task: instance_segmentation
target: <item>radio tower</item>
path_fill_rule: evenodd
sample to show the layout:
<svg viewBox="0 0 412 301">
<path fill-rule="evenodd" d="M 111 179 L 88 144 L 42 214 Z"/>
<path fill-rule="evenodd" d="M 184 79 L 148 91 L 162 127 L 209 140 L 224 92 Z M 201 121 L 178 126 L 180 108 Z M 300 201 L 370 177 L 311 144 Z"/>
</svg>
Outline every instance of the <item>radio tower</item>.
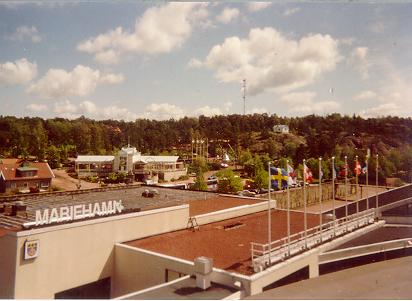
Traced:
<svg viewBox="0 0 412 301">
<path fill-rule="evenodd" d="M 243 83 L 242 87 L 243 93 L 243 100 L 244 104 L 243 105 L 243 115 L 245 115 L 246 103 L 246 79 L 243 79 Z"/>
</svg>

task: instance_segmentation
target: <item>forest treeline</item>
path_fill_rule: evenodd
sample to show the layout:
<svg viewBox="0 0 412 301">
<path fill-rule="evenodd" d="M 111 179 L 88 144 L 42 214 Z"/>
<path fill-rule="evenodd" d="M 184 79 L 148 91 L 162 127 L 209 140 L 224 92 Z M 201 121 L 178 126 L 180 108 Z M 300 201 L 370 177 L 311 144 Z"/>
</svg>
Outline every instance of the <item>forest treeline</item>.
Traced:
<svg viewBox="0 0 412 301">
<path fill-rule="evenodd" d="M 265 154 L 273 159 L 287 157 L 293 162 L 300 162 L 304 159 L 335 156 L 341 160 L 345 154 L 351 159 L 356 155 L 364 157 L 369 147 L 371 154 L 378 153 L 384 157 L 392 156 L 391 160 L 399 161 L 395 167 L 409 171 L 412 163 L 408 162 L 412 144 L 412 118 L 388 117 L 364 119 L 358 116 L 343 116 L 339 114 L 332 114 L 324 117 L 312 115 L 301 117 L 280 117 L 266 114 L 238 115 L 234 114 L 209 117 L 204 116 L 161 121 L 141 119 L 131 122 L 112 120 L 97 121 L 83 117 L 72 120 L 60 118 L 48 119 L 24 117 L 0 116 L 0 153 L 2 157 L 34 156 L 40 160 L 59 161 L 81 154 L 112 154 L 129 142 L 144 154 L 174 153 L 183 157 L 191 151 L 191 140 L 199 138 L 208 139 L 209 151 L 210 156 L 230 151 L 232 156 L 239 157 L 242 151 L 248 150 L 255 154 Z M 287 124 L 290 129 L 290 134 L 274 134 L 271 128 L 278 124 Z"/>
</svg>

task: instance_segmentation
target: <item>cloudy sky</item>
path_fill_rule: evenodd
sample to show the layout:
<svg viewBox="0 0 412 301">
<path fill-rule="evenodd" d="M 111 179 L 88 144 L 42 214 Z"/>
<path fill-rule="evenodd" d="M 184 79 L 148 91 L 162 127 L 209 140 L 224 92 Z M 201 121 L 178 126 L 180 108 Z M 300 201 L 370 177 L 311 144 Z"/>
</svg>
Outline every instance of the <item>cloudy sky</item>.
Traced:
<svg viewBox="0 0 412 301">
<path fill-rule="evenodd" d="M 191 116 L 243 113 L 242 82 L 246 78 L 246 113 L 275 113 L 280 116 L 324 115 L 332 112 L 367 117 L 394 115 L 406 117 L 412 116 L 412 3 L 364 2 L 317 3 L 309 2 L 270 3 L 266 2 L 247 3 L 243 2 L 183 3 L 136 1 L 66 2 L 0 2 L 0 115 L 4 115 L 77 118 L 81 115 L 96 119 L 114 119 L 133 120 L 137 118 L 164 119 Z"/>
</svg>

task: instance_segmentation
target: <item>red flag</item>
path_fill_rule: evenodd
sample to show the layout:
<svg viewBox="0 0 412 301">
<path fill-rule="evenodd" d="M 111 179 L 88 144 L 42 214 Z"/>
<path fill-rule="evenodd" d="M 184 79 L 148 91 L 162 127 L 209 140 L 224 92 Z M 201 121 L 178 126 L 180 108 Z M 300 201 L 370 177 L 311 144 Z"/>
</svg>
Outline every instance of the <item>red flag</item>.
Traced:
<svg viewBox="0 0 412 301">
<path fill-rule="evenodd" d="M 355 165 L 354 172 L 356 175 L 360 175 L 361 173 L 361 166 L 359 162 L 360 161 L 355 161 Z"/>
<path fill-rule="evenodd" d="M 304 175 L 307 183 L 312 183 L 313 181 L 313 176 L 311 170 L 306 166 L 308 165 L 304 164 Z"/>
</svg>

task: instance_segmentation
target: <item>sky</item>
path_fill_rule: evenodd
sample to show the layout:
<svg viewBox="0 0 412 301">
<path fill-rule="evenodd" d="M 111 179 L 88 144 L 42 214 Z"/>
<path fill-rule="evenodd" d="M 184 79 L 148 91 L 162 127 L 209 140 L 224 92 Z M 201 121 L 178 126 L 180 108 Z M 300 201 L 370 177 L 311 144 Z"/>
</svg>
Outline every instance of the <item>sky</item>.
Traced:
<svg viewBox="0 0 412 301">
<path fill-rule="evenodd" d="M 412 2 L 293 2 L 223 2 L 109 1 L 15 2 L 1 1 L 0 6 L 0 115 L 27 116 L 77 118 L 82 115 L 96 120 L 113 119 L 131 121 L 140 118 L 163 120 L 173 118 L 235 114 L 243 114 L 243 94 L 245 94 L 247 114 L 264 113 L 285 116 L 325 115 L 336 112 L 345 115 L 359 115 L 365 118 L 387 116 L 412 117 Z"/>
</svg>

